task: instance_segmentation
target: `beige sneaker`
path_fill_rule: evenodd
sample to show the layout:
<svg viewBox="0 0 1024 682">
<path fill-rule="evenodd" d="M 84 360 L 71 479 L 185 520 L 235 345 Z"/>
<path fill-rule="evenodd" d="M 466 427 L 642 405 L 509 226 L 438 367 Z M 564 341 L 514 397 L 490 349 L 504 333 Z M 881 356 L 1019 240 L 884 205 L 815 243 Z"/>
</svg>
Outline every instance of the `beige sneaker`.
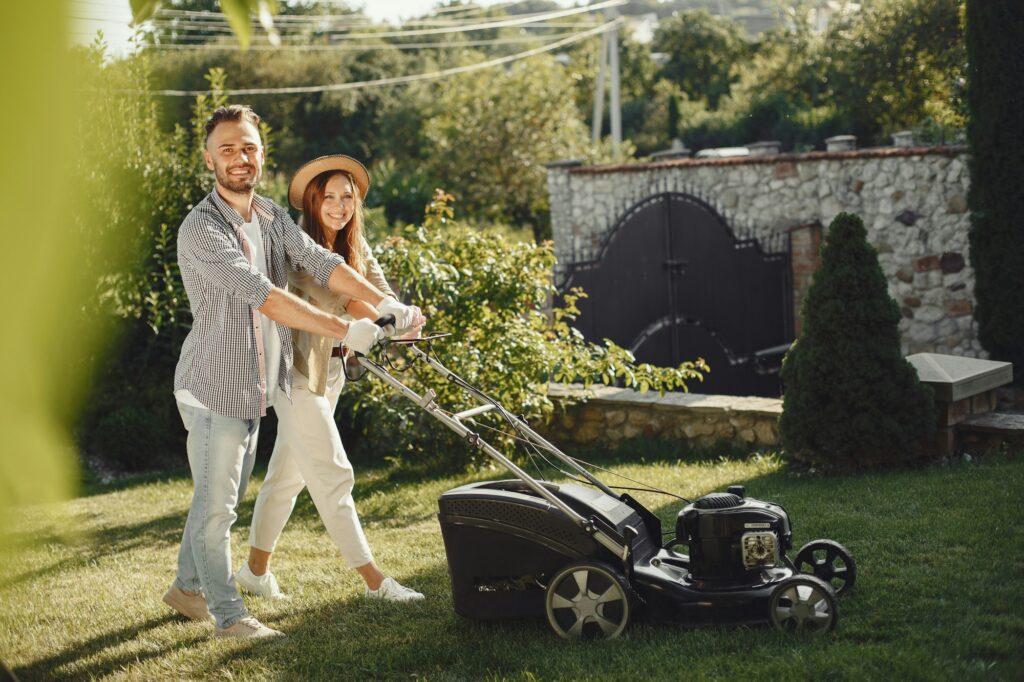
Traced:
<svg viewBox="0 0 1024 682">
<path fill-rule="evenodd" d="M 265 626 L 252 616 L 247 616 L 240 619 L 227 628 L 215 628 L 214 637 L 221 638 L 255 638 L 284 637 L 284 633 Z"/>
<path fill-rule="evenodd" d="M 188 619 L 198 621 L 214 622 L 214 618 L 210 613 L 205 599 L 202 594 L 188 594 L 173 584 L 162 598 L 163 602 Z"/>
</svg>

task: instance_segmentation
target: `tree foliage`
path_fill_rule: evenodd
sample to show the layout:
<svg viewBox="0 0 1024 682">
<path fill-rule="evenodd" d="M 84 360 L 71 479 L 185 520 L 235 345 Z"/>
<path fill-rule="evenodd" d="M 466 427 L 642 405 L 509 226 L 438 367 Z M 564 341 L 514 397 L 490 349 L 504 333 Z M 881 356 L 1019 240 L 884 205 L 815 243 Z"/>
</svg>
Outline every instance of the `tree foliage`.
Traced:
<svg viewBox="0 0 1024 682">
<path fill-rule="evenodd" d="M 971 210 L 970 257 L 975 273 L 976 316 L 980 341 L 995 359 L 1014 363 L 1018 384 L 1024 379 L 1024 217 L 1024 195 L 1019 188 L 1024 173 L 1024 121 L 1020 74 L 1024 72 L 1024 59 L 1019 42 L 1024 32 L 1024 11 L 1014 3 L 971 1 L 967 4 L 967 42 L 970 62 L 968 99 L 970 108 L 968 131 L 971 182 L 968 199 Z"/>
<path fill-rule="evenodd" d="M 713 16 L 704 9 L 678 13 L 660 23 L 654 38 L 654 49 L 667 55 L 667 60 L 662 68 L 662 75 L 678 85 L 690 98 L 706 100 L 712 110 L 716 109 L 720 99 L 728 93 L 732 84 L 738 77 L 738 67 L 748 54 L 749 48 L 741 27 L 735 22 L 726 18 Z"/>
<path fill-rule="evenodd" d="M 434 177 L 445 178 L 467 212 L 492 220 L 504 220 L 523 225 L 530 224 L 538 238 L 543 237 L 548 208 L 545 163 L 562 159 L 583 157 L 589 150 L 588 135 L 577 113 L 570 84 L 565 80 L 563 67 L 549 57 L 537 57 L 503 71 L 486 70 L 462 75 L 443 82 L 432 114 L 425 124 L 425 134 L 430 146 L 427 165 Z"/>
<path fill-rule="evenodd" d="M 900 315 L 896 302 L 888 295 L 886 279 L 878 263 L 876 250 L 867 243 L 865 226 L 858 216 L 841 212 L 831 223 L 821 249 L 821 263 L 802 307 L 803 333 L 784 358 L 782 374 L 784 397 L 780 431 L 786 451 L 794 458 L 817 465 L 842 469 L 890 464 L 920 457 L 935 430 L 936 418 L 931 389 L 920 383 L 915 370 L 902 355 L 898 326 Z"/>
</svg>

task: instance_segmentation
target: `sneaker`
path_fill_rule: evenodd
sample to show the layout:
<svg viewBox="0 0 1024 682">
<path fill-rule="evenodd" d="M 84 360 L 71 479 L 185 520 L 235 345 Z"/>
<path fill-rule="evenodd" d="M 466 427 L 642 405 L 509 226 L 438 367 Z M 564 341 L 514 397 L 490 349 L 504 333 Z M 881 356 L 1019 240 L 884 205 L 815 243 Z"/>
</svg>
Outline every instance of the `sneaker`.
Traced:
<svg viewBox="0 0 1024 682">
<path fill-rule="evenodd" d="M 265 626 L 252 616 L 245 616 L 226 628 L 215 628 L 214 637 L 219 638 L 258 638 L 281 637 L 286 636 L 281 632 Z"/>
<path fill-rule="evenodd" d="M 212 622 L 214 618 L 209 612 L 206 600 L 202 594 L 189 594 L 172 584 L 162 598 L 164 602 L 183 616 L 191 620 Z"/>
<path fill-rule="evenodd" d="M 257 576 L 252 573 L 247 563 L 244 563 L 234 576 L 237 583 L 245 590 L 250 593 L 267 598 L 278 599 L 283 599 L 287 596 L 282 593 L 275 577 L 269 570 L 261 576 Z"/>
<path fill-rule="evenodd" d="M 380 586 L 377 590 L 372 590 L 367 586 L 365 593 L 366 597 L 382 599 L 387 601 L 404 602 L 423 600 L 424 595 L 410 588 L 403 586 L 391 577 L 385 577 Z"/>
</svg>

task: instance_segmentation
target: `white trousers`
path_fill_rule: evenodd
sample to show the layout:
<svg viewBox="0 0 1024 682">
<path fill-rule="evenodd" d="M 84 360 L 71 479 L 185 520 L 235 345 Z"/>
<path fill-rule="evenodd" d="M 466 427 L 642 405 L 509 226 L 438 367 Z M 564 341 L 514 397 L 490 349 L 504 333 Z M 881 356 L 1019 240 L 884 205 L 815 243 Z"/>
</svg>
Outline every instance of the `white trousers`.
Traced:
<svg viewBox="0 0 1024 682">
<path fill-rule="evenodd" d="M 344 382 L 340 358 L 331 358 L 327 395 L 319 396 L 309 392 L 307 377 L 295 371 L 291 403 L 282 391 L 273 405 L 278 417 L 278 433 L 265 480 L 256 500 L 249 541 L 252 547 L 272 552 L 303 488 L 307 487 L 329 535 L 340 551 L 349 568 L 356 568 L 372 562 L 373 558 L 357 514 L 353 498 L 354 472 L 343 447 L 334 417 L 334 413 Z"/>
</svg>

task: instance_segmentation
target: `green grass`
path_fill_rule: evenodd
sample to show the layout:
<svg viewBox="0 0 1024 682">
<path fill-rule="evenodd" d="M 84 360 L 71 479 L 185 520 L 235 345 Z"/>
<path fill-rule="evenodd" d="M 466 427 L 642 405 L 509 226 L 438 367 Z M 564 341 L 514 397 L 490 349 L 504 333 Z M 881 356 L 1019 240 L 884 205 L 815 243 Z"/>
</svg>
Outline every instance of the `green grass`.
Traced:
<svg viewBox="0 0 1024 682">
<path fill-rule="evenodd" d="M 159 599 L 173 577 L 176 552 L 190 497 L 190 480 L 184 475 L 142 478 L 111 487 L 94 487 L 88 494 L 54 509 L 26 511 L 16 520 L 21 551 L 0 559 L 0 658 L 22 679 L 411 679 L 424 680 L 823 679 L 846 680 L 919 679 L 1021 679 L 1024 674 L 1024 544 L 1019 497 L 1024 487 L 1024 458 L 1007 456 L 910 471 L 831 477 L 789 473 L 771 456 L 740 459 L 609 463 L 613 469 L 692 497 L 734 483 L 745 483 L 750 496 L 782 503 L 791 514 L 796 545 L 824 536 L 841 541 L 856 555 L 859 571 L 858 585 L 842 601 L 838 630 L 819 639 L 782 634 L 767 628 L 691 628 L 635 621 L 617 641 L 588 643 L 557 640 L 544 621 L 472 622 L 454 615 L 434 502 L 441 491 L 483 475 L 396 481 L 381 470 L 360 472 L 356 499 L 380 566 L 429 597 L 423 604 L 397 605 L 365 601 L 355 572 L 347 570 L 328 539 L 308 497 L 303 496 L 275 554 L 274 569 L 291 600 L 275 602 L 246 598 L 252 612 L 290 636 L 268 643 L 213 641 L 210 626 L 181 621 Z M 233 538 L 237 565 L 244 547 L 258 476 L 243 502 Z M 671 525 L 681 503 L 642 493 L 641 499 Z"/>
</svg>

